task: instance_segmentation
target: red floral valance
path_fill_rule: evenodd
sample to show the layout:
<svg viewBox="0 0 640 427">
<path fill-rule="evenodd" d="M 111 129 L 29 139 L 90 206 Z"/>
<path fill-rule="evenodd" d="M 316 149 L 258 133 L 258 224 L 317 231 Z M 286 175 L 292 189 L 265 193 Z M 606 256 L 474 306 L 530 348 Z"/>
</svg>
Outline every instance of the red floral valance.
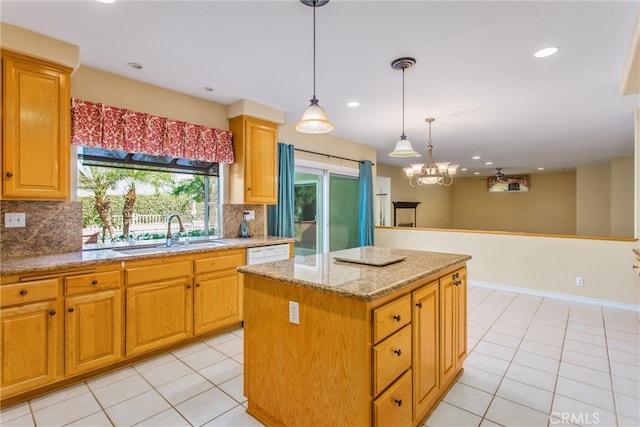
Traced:
<svg viewBox="0 0 640 427">
<path fill-rule="evenodd" d="M 77 145 L 152 155 L 165 155 L 177 158 L 230 164 L 234 162 L 231 132 L 148 114 L 72 98 L 72 144 Z"/>
</svg>

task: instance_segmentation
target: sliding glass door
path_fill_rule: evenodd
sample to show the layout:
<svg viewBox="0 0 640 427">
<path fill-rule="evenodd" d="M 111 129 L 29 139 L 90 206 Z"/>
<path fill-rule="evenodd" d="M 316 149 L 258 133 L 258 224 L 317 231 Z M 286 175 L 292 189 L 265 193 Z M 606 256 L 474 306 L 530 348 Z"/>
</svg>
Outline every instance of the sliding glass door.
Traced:
<svg viewBox="0 0 640 427">
<path fill-rule="evenodd" d="M 295 197 L 294 204 L 296 237 L 300 240 L 294 244 L 294 255 L 307 255 L 355 247 L 359 245 L 359 222 L 358 215 L 359 191 L 357 171 L 332 171 L 327 169 L 296 166 L 294 193 Z"/>
</svg>

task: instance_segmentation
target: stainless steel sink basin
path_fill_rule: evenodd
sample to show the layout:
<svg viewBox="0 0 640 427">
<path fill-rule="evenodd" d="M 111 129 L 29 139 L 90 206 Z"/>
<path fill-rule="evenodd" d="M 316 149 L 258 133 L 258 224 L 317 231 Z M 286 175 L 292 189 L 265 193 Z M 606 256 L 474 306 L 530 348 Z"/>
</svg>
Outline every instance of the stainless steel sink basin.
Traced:
<svg viewBox="0 0 640 427">
<path fill-rule="evenodd" d="M 139 255 L 159 253 L 176 252 L 184 251 L 194 249 L 211 248 L 229 244 L 218 240 L 203 240 L 201 241 L 194 241 L 187 244 L 182 244 L 170 246 L 161 245 L 142 247 L 131 247 L 114 249 L 114 251 L 127 255 Z"/>
</svg>

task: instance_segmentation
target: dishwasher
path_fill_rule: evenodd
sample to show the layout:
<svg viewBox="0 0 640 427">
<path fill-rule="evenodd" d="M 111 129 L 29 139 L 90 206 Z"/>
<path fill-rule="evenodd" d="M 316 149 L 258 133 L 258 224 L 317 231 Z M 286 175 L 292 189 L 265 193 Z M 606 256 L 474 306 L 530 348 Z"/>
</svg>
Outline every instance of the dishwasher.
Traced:
<svg viewBox="0 0 640 427">
<path fill-rule="evenodd" d="M 274 261 L 289 259 L 289 244 L 278 244 L 274 245 L 266 246 L 248 248 L 246 252 L 246 259 L 247 265 L 257 264 Z"/>
</svg>

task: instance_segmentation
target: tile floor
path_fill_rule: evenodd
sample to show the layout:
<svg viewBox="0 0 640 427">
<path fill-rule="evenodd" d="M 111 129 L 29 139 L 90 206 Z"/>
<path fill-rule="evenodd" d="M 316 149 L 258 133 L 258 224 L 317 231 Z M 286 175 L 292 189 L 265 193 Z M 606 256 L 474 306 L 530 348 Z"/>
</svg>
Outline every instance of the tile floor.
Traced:
<svg viewBox="0 0 640 427">
<path fill-rule="evenodd" d="M 468 296 L 468 356 L 463 374 L 426 421 L 425 426 L 541 426 L 570 425 L 593 426 L 640 426 L 640 321 L 638 312 L 628 311 L 470 286 Z M 242 394 L 243 368 L 243 329 L 200 342 L 153 359 L 1 411 L 0 425 L 8 426 L 261 426 L 245 412 L 246 400 Z"/>
</svg>

